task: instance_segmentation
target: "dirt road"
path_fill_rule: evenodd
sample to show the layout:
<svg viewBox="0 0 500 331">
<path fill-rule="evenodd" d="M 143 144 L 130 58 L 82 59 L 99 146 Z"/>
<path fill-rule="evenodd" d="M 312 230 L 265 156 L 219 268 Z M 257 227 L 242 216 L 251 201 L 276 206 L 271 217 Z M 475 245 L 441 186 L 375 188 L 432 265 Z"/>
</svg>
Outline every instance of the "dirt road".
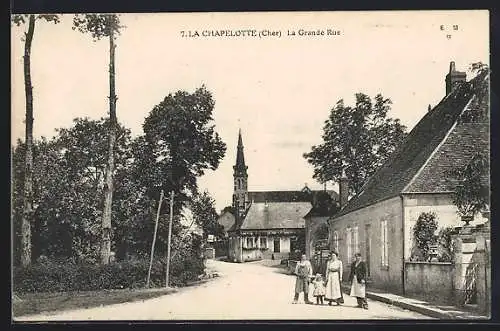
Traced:
<svg viewBox="0 0 500 331">
<path fill-rule="evenodd" d="M 292 305 L 294 277 L 282 273 L 281 269 L 273 267 L 265 266 L 260 262 L 239 264 L 216 261 L 208 261 L 208 267 L 219 272 L 221 276 L 207 283 L 194 287 L 185 288 L 176 293 L 144 301 L 134 302 L 87 309 L 83 309 L 47 314 L 19 317 L 14 320 L 19 321 L 48 321 L 77 320 L 81 321 L 112 320 L 234 320 L 257 319 L 262 320 L 271 319 L 300 320 L 321 319 L 339 320 L 352 319 L 429 319 L 429 317 L 420 314 L 382 303 L 369 300 L 369 310 L 355 308 L 356 300 L 346 295 L 344 305 L 339 307 L 326 305 L 322 306 L 301 304 Z"/>
</svg>

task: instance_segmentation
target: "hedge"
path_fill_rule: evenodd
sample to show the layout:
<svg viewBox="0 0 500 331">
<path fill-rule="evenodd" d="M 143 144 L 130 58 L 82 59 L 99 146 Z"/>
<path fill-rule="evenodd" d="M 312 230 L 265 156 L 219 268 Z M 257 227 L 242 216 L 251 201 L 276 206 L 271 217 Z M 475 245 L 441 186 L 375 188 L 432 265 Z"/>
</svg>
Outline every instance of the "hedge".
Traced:
<svg viewBox="0 0 500 331">
<path fill-rule="evenodd" d="M 75 264 L 68 262 L 63 263 L 59 262 L 44 261 L 43 263 L 37 263 L 25 268 L 15 267 L 13 271 L 13 290 L 17 293 L 87 291 L 134 288 L 140 288 L 145 286 L 149 267 L 149 261 L 130 261 L 116 262 L 105 265 Z M 200 258 L 193 259 L 179 258 L 173 258 L 170 268 L 170 286 L 184 286 L 190 281 L 196 280 L 198 276 L 203 273 L 203 264 Z M 165 264 L 163 260 L 154 261 L 151 273 L 150 283 L 151 287 L 165 286 Z"/>
</svg>

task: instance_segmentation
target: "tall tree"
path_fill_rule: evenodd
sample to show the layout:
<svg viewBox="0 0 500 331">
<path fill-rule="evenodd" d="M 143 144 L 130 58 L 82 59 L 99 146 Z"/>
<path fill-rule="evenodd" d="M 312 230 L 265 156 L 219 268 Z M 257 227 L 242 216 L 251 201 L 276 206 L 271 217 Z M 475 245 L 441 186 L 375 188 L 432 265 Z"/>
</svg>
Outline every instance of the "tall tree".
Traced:
<svg viewBox="0 0 500 331">
<path fill-rule="evenodd" d="M 34 35 L 36 20 L 44 20 L 50 22 L 58 23 L 60 18 L 56 15 L 37 15 L 32 14 L 28 15 L 12 15 L 12 22 L 18 26 L 27 24 L 28 25 L 24 35 L 24 55 L 23 59 L 24 67 L 24 79 L 26 103 L 25 124 L 25 174 L 23 200 L 23 210 L 21 230 L 22 235 L 21 240 L 22 244 L 21 266 L 28 266 L 31 262 L 31 227 L 34 215 L 33 210 L 33 120 L 33 88 L 31 78 L 31 48 Z"/>
<path fill-rule="evenodd" d="M 72 127 L 57 130 L 57 136 L 50 140 L 42 139 L 34 141 L 33 188 L 34 211 L 35 217 L 33 239 L 33 259 L 42 254 L 52 258 L 73 258 L 90 262 L 96 262 L 99 256 L 100 234 L 100 226 L 96 222 L 102 214 L 104 180 L 107 158 L 109 119 L 94 120 L 76 118 Z M 13 174 L 16 179 L 13 197 L 15 228 L 19 228 L 21 205 L 20 200 L 24 169 L 21 162 L 21 157 L 24 153 L 25 143 L 18 142 L 13 155 Z M 130 156 L 129 151 L 130 132 L 120 126 L 118 130 L 115 149 L 116 167 L 119 174 L 123 173 L 128 166 Z M 114 211 L 129 208 L 137 211 L 140 206 L 119 206 L 127 197 L 120 193 L 118 199 L 113 199 Z M 120 192 L 127 190 L 122 184 L 114 188 Z M 16 259 L 19 249 L 16 244 Z M 113 223 L 121 223 L 115 218 Z"/>
<path fill-rule="evenodd" d="M 102 224 L 101 263 L 105 264 L 109 263 L 109 259 L 111 252 L 111 233 L 112 229 L 111 218 L 112 211 L 113 189 L 114 157 L 114 150 L 116 138 L 117 123 L 116 110 L 116 105 L 117 97 L 115 93 L 115 38 L 120 32 L 121 27 L 118 15 L 114 14 L 76 14 L 73 21 L 74 25 L 73 28 L 78 30 L 83 33 L 90 33 L 95 40 L 107 37 L 109 41 L 109 116 L 110 120 L 108 158 L 106 171 L 105 190 L 105 195 L 102 219 Z"/>
<path fill-rule="evenodd" d="M 374 104 L 370 97 L 359 92 L 356 96 L 356 102 L 354 107 L 346 106 L 343 100 L 339 100 L 331 112 L 323 127 L 323 143 L 312 147 L 312 151 L 303 155 L 314 168 L 313 177 L 323 184 L 329 181 L 339 181 L 344 171 L 349 181 L 349 195 L 354 195 L 359 192 L 366 181 L 387 159 L 392 152 L 399 146 L 406 136 L 406 129 L 399 120 L 388 117 L 392 101 L 379 94 L 375 97 Z"/>
<path fill-rule="evenodd" d="M 224 233 L 224 229 L 222 225 L 218 223 L 218 215 L 215 208 L 215 200 L 210 196 L 209 192 L 205 191 L 197 194 L 193 197 L 192 209 L 194 220 L 203 230 L 203 237 L 206 238 L 210 234 L 220 238 Z"/>
<path fill-rule="evenodd" d="M 144 135 L 143 161 L 142 168 L 148 170 L 140 172 L 146 187 L 153 188 L 161 188 L 166 192 L 173 190 L 177 198 L 174 213 L 178 214 L 183 202 L 188 200 L 188 193 L 194 194 L 197 190 L 197 178 L 203 175 L 207 169 L 216 170 L 226 151 L 226 146 L 216 131 L 212 115 L 215 103 L 211 94 L 205 87 L 201 87 L 191 94 L 182 90 L 174 94 L 170 94 L 150 112 L 143 125 Z M 149 193 L 153 196 L 158 196 L 158 189 Z"/>
</svg>

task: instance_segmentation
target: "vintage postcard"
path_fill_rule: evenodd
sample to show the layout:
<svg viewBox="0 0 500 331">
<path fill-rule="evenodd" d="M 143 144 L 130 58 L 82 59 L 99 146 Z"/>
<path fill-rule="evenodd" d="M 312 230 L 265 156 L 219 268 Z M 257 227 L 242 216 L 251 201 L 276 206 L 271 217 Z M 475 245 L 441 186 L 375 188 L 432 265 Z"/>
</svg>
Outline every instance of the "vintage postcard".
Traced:
<svg viewBox="0 0 500 331">
<path fill-rule="evenodd" d="M 490 197 L 489 11 L 483 10 L 410 11 L 70 14 L 11 15 L 12 85 L 12 319 L 16 322 L 33 321 L 258 320 L 489 319 L 491 314 Z"/>
</svg>

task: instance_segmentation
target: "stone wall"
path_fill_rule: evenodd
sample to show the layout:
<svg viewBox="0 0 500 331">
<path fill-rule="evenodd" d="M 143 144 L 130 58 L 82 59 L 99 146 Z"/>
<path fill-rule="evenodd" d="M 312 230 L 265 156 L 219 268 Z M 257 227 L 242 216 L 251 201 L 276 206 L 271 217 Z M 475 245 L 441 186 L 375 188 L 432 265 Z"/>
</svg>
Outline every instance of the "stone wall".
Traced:
<svg viewBox="0 0 500 331">
<path fill-rule="evenodd" d="M 235 236 L 231 236 L 228 240 L 229 241 L 228 250 L 228 260 L 231 262 L 242 262 L 241 259 L 241 240 L 239 237 Z"/>
<path fill-rule="evenodd" d="M 487 316 L 491 315 L 491 261 L 490 238 L 490 231 L 489 227 L 479 230 L 471 226 L 461 228 L 461 232 L 453 237 L 454 245 L 455 271 L 453 275 L 455 292 L 455 305 L 462 307 L 468 306 Z M 471 283 L 475 283 L 473 294 L 473 298 L 469 303 L 466 299 L 467 291 Z"/>
<path fill-rule="evenodd" d="M 448 304 L 453 304 L 454 298 L 454 292 L 453 288 L 454 284 L 452 274 L 455 266 L 451 263 L 441 263 L 437 262 L 433 263 L 423 262 L 405 262 L 405 294 L 409 296 L 419 298 L 427 301 Z"/>
<path fill-rule="evenodd" d="M 327 216 L 315 216 L 313 217 L 309 217 L 305 219 L 306 243 L 305 253 L 308 259 L 312 258 L 314 254 L 315 234 L 319 227 L 323 225 L 328 225 L 328 221 L 329 217 Z"/>
</svg>

